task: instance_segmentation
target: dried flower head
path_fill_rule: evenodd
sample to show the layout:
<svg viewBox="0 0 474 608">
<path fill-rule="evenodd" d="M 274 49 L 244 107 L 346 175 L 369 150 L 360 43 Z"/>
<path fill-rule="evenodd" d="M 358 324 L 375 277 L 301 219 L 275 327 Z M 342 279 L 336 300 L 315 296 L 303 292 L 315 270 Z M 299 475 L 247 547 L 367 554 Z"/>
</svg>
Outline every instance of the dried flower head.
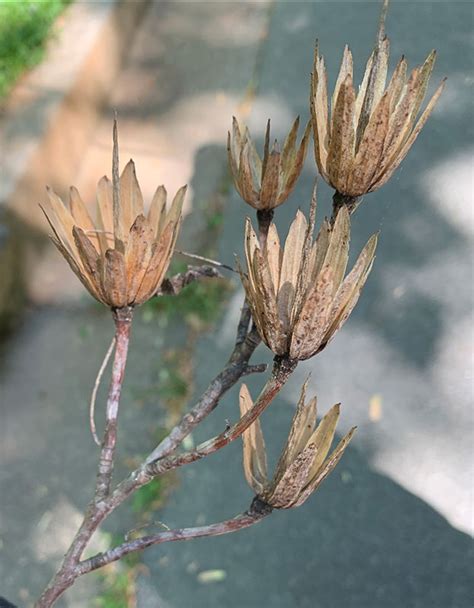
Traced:
<svg viewBox="0 0 474 608">
<path fill-rule="evenodd" d="M 281 153 L 276 139 L 270 151 L 270 120 L 268 120 L 265 139 L 263 160 L 258 154 L 247 127 L 242 134 L 237 120 L 234 116 L 233 121 L 232 136 L 229 131 L 227 144 L 229 164 L 235 186 L 242 199 L 257 210 L 265 210 L 272 209 L 284 203 L 292 191 L 302 170 L 306 155 L 310 134 L 310 122 L 306 127 L 301 143 L 297 149 L 297 135 L 299 127 L 299 116 L 295 121 L 285 141 Z"/>
<path fill-rule="evenodd" d="M 357 197 L 377 189 L 386 183 L 408 152 L 432 111 L 443 89 L 444 81 L 439 85 L 417 122 L 417 117 L 423 101 L 434 64 L 436 53 L 432 50 L 422 66 L 416 67 L 407 77 L 407 64 L 403 56 L 399 62 L 388 85 L 386 83 L 389 52 L 389 40 L 384 36 L 382 26 L 377 45 L 369 58 L 361 85 L 356 96 L 353 84 L 353 61 L 351 51 L 345 47 L 340 70 L 332 97 L 330 113 L 328 107 L 327 76 L 324 61 L 316 46 L 314 65 L 311 81 L 311 108 L 313 128 L 315 156 L 318 169 L 325 181 L 343 195 Z"/>
<path fill-rule="evenodd" d="M 291 226 L 282 251 L 275 224 L 270 225 L 266 247 L 262 250 L 249 218 L 246 222 L 245 239 L 245 250 L 247 265 L 247 276 L 241 271 L 241 277 L 256 326 L 262 339 L 275 354 L 300 360 L 307 359 L 323 349 L 332 337 L 347 319 L 355 305 L 372 266 L 378 236 L 373 235 L 363 249 L 351 272 L 344 278 L 348 260 L 350 227 L 349 213 L 344 206 L 338 213 L 333 229 L 325 219 L 314 244 L 312 237 L 314 216 L 309 223 L 299 210 Z"/>
<path fill-rule="evenodd" d="M 315 396 L 306 404 L 305 397 L 307 381 L 303 386 L 286 444 L 279 460 L 272 480 L 268 480 L 265 445 L 259 418 L 243 434 L 243 463 L 245 476 L 250 486 L 261 500 L 275 508 L 289 508 L 301 505 L 319 486 L 334 468 L 341 458 L 355 431 L 355 427 L 340 441 L 332 453 L 327 457 L 333 440 L 341 406 L 336 403 L 316 426 L 317 412 L 317 401 Z M 240 389 L 240 408 L 242 417 L 253 405 L 253 401 L 245 383 Z"/>
<path fill-rule="evenodd" d="M 136 176 L 134 162 L 130 160 L 118 181 L 118 153 L 115 136 L 114 149 L 114 172 L 116 176 L 116 188 L 106 176 L 99 181 L 97 189 L 97 220 L 93 221 L 86 206 L 75 188 L 70 188 L 69 207 L 65 205 L 58 195 L 48 188 L 48 199 L 43 209 L 54 234 L 51 238 L 74 272 L 93 297 L 109 307 L 116 308 L 139 305 L 155 295 L 166 273 L 173 251 L 180 225 L 182 206 L 186 190 L 186 185 L 178 191 L 168 211 L 166 206 L 167 194 L 163 186 L 158 187 L 147 214 L 145 215 L 143 197 Z"/>
</svg>

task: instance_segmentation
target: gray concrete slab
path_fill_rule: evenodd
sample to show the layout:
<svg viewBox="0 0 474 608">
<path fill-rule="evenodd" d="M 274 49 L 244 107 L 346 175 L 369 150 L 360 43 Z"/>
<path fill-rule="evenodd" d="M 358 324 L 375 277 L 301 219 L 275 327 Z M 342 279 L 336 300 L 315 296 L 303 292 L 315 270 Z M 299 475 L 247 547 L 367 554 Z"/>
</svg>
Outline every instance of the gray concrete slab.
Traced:
<svg viewBox="0 0 474 608">
<path fill-rule="evenodd" d="M 300 384 L 310 370 L 322 410 L 342 400 L 341 432 L 356 423 L 359 434 L 334 474 L 311 500 L 298 510 L 275 514 L 257 527 L 235 535 L 149 549 L 143 556 L 150 573 L 139 578 L 138 608 L 344 608 L 470 608 L 474 593 L 470 574 L 472 509 L 472 286 L 472 211 L 465 212 L 472 192 L 472 116 L 471 6 L 460 2 L 396 3 L 392 7 L 388 25 L 394 57 L 404 51 L 411 64 L 420 62 L 433 45 L 440 51 L 434 79 L 448 75 L 450 84 L 438 108 L 394 180 L 381 191 L 368 197 L 354 220 L 353 249 L 356 253 L 373 230 L 383 229 L 377 261 L 358 308 L 342 332 L 322 355 L 302 366 L 262 420 L 273 461 L 284 441 Z M 89 496 L 85 491 L 95 459 L 85 422 L 84 397 L 106 345 L 110 322 L 104 317 L 63 305 L 32 313 L 13 340 L 5 345 L 2 357 L 1 496 L 0 535 L 3 541 L 0 557 L 1 594 L 25 604 L 41 583 L 57 556 L 47 553 L 48 546 L 59 552 L 58 539 L 69 536 L 72 522 Z M 262 133 L 267 116 L 272 117 L 276 131 L 283 134 L 295 114 L 307 115 L 308 80 L 314 39 L 317 35 L 333 76 L 345 42 L 350 41 L 360 73 L 372 42 L 376 19 L 375 3 L 277 2 L 260 58 L 258 97 L 252 103 L 251 126 Z M 155 89 L 166 98 L 157 118 L 172 136 L 174 124 L 199 135 L 205 127 L 180 123 L 190 106 L 185 100 L 174 115 L 172 99 L 188 81 L 186 96 L 203 95 L 194 115 L 198 120 L 212 96 L 223 89 L 239 100 L 252 73 L 256 48 L 238 44 L 256 17 L 247 3 L 158 3 L 140 38 L 152 42 L 155 28 L 167 26 L 158 38 L 172 45 L 173 54 L 149 60 L 153 71 L 161 64 L 169 75 L 186 68 L 200 77 L 178 78 L 175 93 Z M 182 471 L 180 486 L 156 517 L 171 527 L 216 521 L 245 509 L 252 496 L 242 475 L 240 445 L 235 445 Z M 199 342 L 196 360 L 200 366 L 196 394 L 216 372 L 229 351 L 242 294 L 236 293 L 218 331 Z M 220 115 L 215 106 L 205 115 L 210 135 L 197 142 L 189 171 L 196 192 L 207 192 L 203 167 L 212 159 L 224 159 L 227 104 Z M 136 349 L 127 377 L 127 391 L 152 381 L 160 360 L 156 335 L 139 323 L 135 331 Z M 228 202 L 220 248 L 221 259 L 231 261 L 233 251 L 241 252 L 243 216 L 251 210 L 233 196 Z M 311 155 L 294 198 L 279 210 L 278 219 L 283 231 L 298 205 L 307 208 L 315 169 Z M 226 419 L 237 417 L 237 391 L 233 391 L 194 437 L 195 442 L 223 429 Z M 64 606 L 90 606 L 91 579 L 67 598 Z M 146 408 L 129 417 L 123 409 L 126 430 L 148 423 Z M 200 584 L 199 572 L 222 569 L 222 582 Z M 321 184 L 319 218 L 329 212 L 329 190 Z M 377 421 L 369 416 L 374 398 L 381 408 Z M 52 521 L 67 522 L 61 534 L 49 527 Z M 248 384 L 255 395 L 263 379 L 251 378 Z M 110 522 L 115 529 L 125 529 L 128 519 Z M 269 360 L 263 346 L 254 361 Z M 146 133 L 146 121 L 138 125 L 140 134 Z M 152 116 L 155 99 L 144 112 Z M 191 36 L 191 42 L 181 44 L 183 34 Z M 92 178 L 84 168 L 83 183 Z M 139 430 L 126 433 L 130 442 Z"/>
</svg>

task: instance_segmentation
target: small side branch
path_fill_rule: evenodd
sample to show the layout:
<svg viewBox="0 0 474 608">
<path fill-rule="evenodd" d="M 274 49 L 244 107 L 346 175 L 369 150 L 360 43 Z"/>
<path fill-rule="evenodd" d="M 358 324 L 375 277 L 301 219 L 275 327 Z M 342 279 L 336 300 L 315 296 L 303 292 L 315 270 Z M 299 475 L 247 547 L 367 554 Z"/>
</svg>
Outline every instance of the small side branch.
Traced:
<svg viewBox="0 0 474 608">
<path fill-rule="evenodd" d="M 217 523 L 205 526 L 175 529 L 141 537 L 132 541 L 128 541 L 108 551 L 96 555 L 78 564 L 79 575 L 86 574 L 120 559 L 127 555 L 147 548 L 151 546 L 161 544 L 166 542 L 185 541 L 198 538 L 223 535 L 247 528 L 259 522 L 272 512 L 272 508 L 255 498 L 249 510 L 233 518 Z"/>
<path fill-rule="evenodd" d="M 211 382 L 196 404 L 170 432 L 166 438 L 152 451 L 146 460 L 147 463 L 163 458 L 172 453 L 203 419 L 209 415 L 217 406 L 224 393 L 236 383 L 242 375 L 250 373 L 264 371 L 261 367 L 250 369 L 248 363 L 255 349 L 260 344 L 260 339 L 255 329 L 248 331 L 250 320 L 250 312 L 246 303 L 242 309 L 240 320 L 238 326 L 235 345 L 230 357 L 224 368 Z"/>
<path fill-rule="evenodd" d="M 297 361 L 286 358 L 280 358 L 276 357 L 272 374 L 253 406 L 248 412 L 233 425 L 217 436 L 201 444 L 194 450 L 178 455 L 152 461 L 145 466 L 135 478 L 144 482 L 165 472 L 196 461 L 217 451 L 236 439 L 259 417 L 285 384 L 297 365 Z"/>
<path fill-rule="evenodd" d="M 156 294 L 156 296 L 169 295 L 173 296 L 179 294 L 181 290 L 192 282 L 205 278 L 223 278 L 220 272 L 214 267 L 207 265 L 203 265 L 201 266 L 189 266 L 185 272 L 174 275 L 173 277 L 164 279 L 159 289 Z"/>
</svg>

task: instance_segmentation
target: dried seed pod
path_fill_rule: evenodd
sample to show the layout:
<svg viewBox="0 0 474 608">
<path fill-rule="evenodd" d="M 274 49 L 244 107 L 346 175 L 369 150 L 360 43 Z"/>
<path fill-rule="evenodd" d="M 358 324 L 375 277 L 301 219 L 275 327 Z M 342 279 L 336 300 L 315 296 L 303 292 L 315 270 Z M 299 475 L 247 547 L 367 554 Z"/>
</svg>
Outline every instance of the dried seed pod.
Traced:
<svg viewBox="0 0 474 608">
<path fill-rule="evenodd" d="M 97 188 L 97 221 L 92 220 L 86 206 L 75 188 L 71 188 L 68 208 L 54 192 L 48 189 L 48 198 L 43 209 L 53 232 L 52 240 L 91 295 L 107 306 L 114 308 L 139 305 L 155 295 L 165 275 L 173 252 L 181 221 L 181 213 L 186 190 L 184 185 L 177 193 L 169 209 L 166 204 L 166 191 L 162 185 L 157 190 L 147 215 L 144 210 L 143 197 L 136 176 L 134 163 L 131 159 L 123 171 L 116 189 L 115 198 L 113 184 L 106 176 L 101 179 Z M 118 161 L 118 153 L 113 156 Z"/>
<path fill-rule="evenodd" d="M 272 209 L 284 203 L 292 191 L 302 170 L 306 155 L 310 134 L 310 122 L 306 127 L 300 144 L 297 148 L 297 137 L 300 121 L 298 117 L 295 121 L 285 141 L 281 152 L 276 139 L 270 151 L 270 120 L 268 120 L 265 139 L 263 159 L 260 158 L 252 141 L 248 128 L 244 129 L 243 133 L 235 116 L 233 120 L 232 133 L 228 132 L 228 142 L 227 146 L 229 165 L 235 186 L 242 199 L 257 210 L 267 210 Z"/>
<path fill-rule="evenodd" d="M 267 476 L 265 446 L 259 418 L 243 433 L 243 459 L 244 471 L 247 481 L 260 500 L 274 508 L 290 508 L 301 505 L 318 487 L 334 468 L 341 458 L 355 431 L 355 427 L 340 441 L 332 453 L 328 456 L 334 437 L 340 411 L 340 404 L 333 406 L 317 425 L 317 406 L 316 397 L 306 402 L 307 381 L 303 386 L 286 444 L 278 462 L 273 478 L 269 480 Z M 247 388 L 244 383 L 240 392 L 240 407 L 242 416 L 254 405 Z"/>
<path fill-rule="evenodd" d="M 293 359 L 304 360 L 321 351 L 346 320 L 356 303 L 372 266 L 378 235 L 372 236 L 363 249 L 351 272 L 344 278 L 348 259 L 350 228 L 349 212 L 344 207 L 338 213 L 333 229 L 325 219 L 314 244 L 312 236 L 312 229 L 302 212 L 298 211 L 289 231 L 284 248 L 282 250 L 275 224 L 270 225 L 266 245 L 262 251 L 249 218 L 246 222 L 245 237 L 245 252 L 248 272 L 239 271 L 256 326 L 262 339 L 275 354 L 288 356 Z"/>
<path fill-rule="evenodd" d="M 436 53 L 432 50 L 422 66 L 416 67 L 408 77 L 406 60 L 401 58 L 387 86 L 386 82 L 389 53 L 389 40 L 383 35 L 379 35 L 378 42 L 367 63 L 362 83 L 356 95 L 353 84 L 353 63 L 351 51 L 345 46 L 340 70 L 332 97 L 330 111 L 328 107 L 327 76 L 324 61 L 316 45 L 313 72 L 311 78 L 311 91 L 310 100 L 314 141 L 315 158 L 320 173 L 327 183 L 343 196 L 358 197 L 377 189 L 386 183 L 408 152 L 432 111 L 443 89 L 444 81 L 440 84 L 417 121 L 417 119 L 434 65 Z"/>
</svg>

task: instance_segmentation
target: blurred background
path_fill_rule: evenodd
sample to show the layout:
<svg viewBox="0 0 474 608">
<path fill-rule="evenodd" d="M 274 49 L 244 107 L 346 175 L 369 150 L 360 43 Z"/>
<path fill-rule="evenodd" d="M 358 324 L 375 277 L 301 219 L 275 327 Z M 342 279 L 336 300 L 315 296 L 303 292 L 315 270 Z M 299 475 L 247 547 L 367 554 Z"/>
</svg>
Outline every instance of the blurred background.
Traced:
<svg viewBox="0 0 474 608">
<path fill-rule="evenodd" d="M 0 3 L 0 595 L 27 608 L 49 579 L 72 538 L 91 494 L 98 454 L 88 429 L 88 402 L 96 374 L 114 332 L 111 316 L 89 297 L 48 240 L 48 230 L 37 204 L 44 200 L 46 183 L 63 196 L 73 184 L 92 207 L 96 182 L 110 171 L 113 109 L 118 111 L 122 165 L 133 156 L 146 201 L 162 182 L 172 194 L 185 182 L 190 186 L 180 248 L 234 264 L 234 253 L 242 255 L 243 219 L 253 211 L 233 192 L 226 164 L 226 138 L 233 114 L 246 121 L 260 146 L 268 117 L 275 135 L 283 138 L 297 114 L 308 120 L 309 79 L 315 37 L 326 60 L 332 90 L 345 43 L 352 47 L 358 83 L 374 41 L 380 6 L 378 2 L 281 2 L 268 0 L 240 2 L 112 1 L 53 1 Z M 357 435 L 333 475 L 301 509 L 276 513 L 256 527 L 233 535 L 151 548 L 137 558 L 84 578 L 57 604 L 62 607 L 153 608 L 471 608 L 473 604 L 473 387 L 472 242 L 474 233 L 473 196 L 473 5 L 469 2 L 392 2 L 386 26 L 391 42 L 391 69 L 403 53 L 412 67 L 421 63 L 433 46 L 439 51 L 430 90 L 446 75 L 449 79 L 441 100 L 410 153 L 388 185 L 365 199 L 353 219 L 352 258 L 372 233 L 382 231 L 375 266 L 350 321 L 323 354 L 299 366 L 287 387 L 264 415 L 262 422 L 270 453 L 276 458 L 283 444 L 302 382 L 311 372 L 310 393 L 317 392 L 321 412 L 342 401 L 340 434 L 357 424 Z M 149 304 L 137 311 L 122 401 L 117 475 L 128 472 L 202 392 L 230 352 L 244 294 L 235 275 L 225 280 L 194 285 L 177 297 Z M 150 530 L 215 522 L 246 509 L 252 497 L 241 470 L 241 447 L 238 442 L 213 456 L 150 484 L 114 515 L 94 541 L 95 550 L 120 540 L 127 529 L 145 524 Z M 277 210 L 276 223 L 284 234 L 298 206 L 307 211 L 316 170 L 312 150 L 292 199 Z M 186 445 L 211 437 L 238 416 L 237 386 Z M 320 180 L 318 218 L 331 214 L 331 192 Z M 256 395 L 265 378 L 248 377 L 249 390 Z M 271 360 L 262 345 L 252 359 L 257 363 Z M 97 420 L 101 420 L 107 382 L 99 393 Z M 178 271 L 188 260 L 177 255 L 172 268 Z"/>
</svg>

